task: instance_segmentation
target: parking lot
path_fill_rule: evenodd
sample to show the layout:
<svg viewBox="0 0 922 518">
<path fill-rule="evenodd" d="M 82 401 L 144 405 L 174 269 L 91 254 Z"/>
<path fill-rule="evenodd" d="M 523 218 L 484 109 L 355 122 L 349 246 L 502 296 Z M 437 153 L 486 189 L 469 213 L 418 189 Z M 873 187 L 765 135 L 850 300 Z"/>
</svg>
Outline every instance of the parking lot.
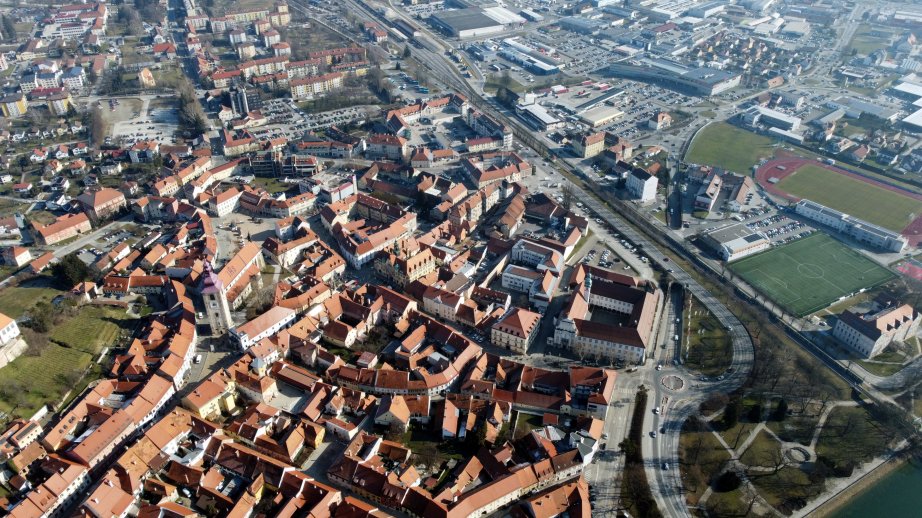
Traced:
<svg viewBox="0 0 922 518">
<path fill-rule="evenodd" d="M 274 138 L 283 137 L 293 140 L 300 139 L 307 132 L 334 126 L 340 126 L 356 123 L 363 123 L 378 115 L 378 106 L 356 106 L 330 111 L 307 114 L 303 111 L 290 99 L 272 99 L 264 102 L 260 112 L 271 121 L 267 126 L 252 129 L 251 133 L 258 138 Z"/>
<path fill-rule="evenodd" d="M 128 242 L 130 246 L 139 240 L 132 231 L 121 229 L 115 229 L 100 236 L 94 241 L 76 251 L 78 258 L 86 264 L 90 265 L 94 263 L 103 255 L 107 253 L 123 242 Z"/>
<path fill-rule="evenodd" d="M 133 99 L 121 100 L 116 99 L 100 101 L 99 105 L 105 117 L 113 121 L 111 138 L 120 139 L 123 145 L 131 145 L 139 141 L 152 140 L 163 142 L 172 142 L 174 135 L 178 128 L 178 111 L 175 100 L 157 98 L 140 100 Z M 141 102 L 141 108 L 135 112 L 133 107 L 131 116 L 126 114 L 125 105 L 137 103 Z"/>
<path fill-rule="evenodd" d="M 754 218 L 751 222 L 746 223 L 746 227 L 754 231 L 758 231 L 763 233 L 771 240 L 773 245 L 778 245 L 790 242 L 808 236 L 816 230 L 811 226 L 803 222 L 792 219 L 783 214 L 778 213 L 759 219 L 754 219 L 760 216 L 752 213 L 744 219 Z"/>
</svg>

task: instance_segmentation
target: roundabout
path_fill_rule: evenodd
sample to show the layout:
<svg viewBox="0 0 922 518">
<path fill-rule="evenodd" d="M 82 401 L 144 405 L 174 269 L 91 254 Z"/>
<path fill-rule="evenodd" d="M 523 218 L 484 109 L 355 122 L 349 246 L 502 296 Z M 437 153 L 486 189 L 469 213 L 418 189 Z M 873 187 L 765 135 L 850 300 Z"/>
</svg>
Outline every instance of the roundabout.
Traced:
<svg viewBox="0 0 922 518">
<path fill-rule="evenodd" d="M 682 390 L 685 386 L 685 381 L 681 377 L 674 375 L 666 375 L 661 380 L 662 385 L 668 390 L 673 391 L 678 391 Z"/>
</svg>

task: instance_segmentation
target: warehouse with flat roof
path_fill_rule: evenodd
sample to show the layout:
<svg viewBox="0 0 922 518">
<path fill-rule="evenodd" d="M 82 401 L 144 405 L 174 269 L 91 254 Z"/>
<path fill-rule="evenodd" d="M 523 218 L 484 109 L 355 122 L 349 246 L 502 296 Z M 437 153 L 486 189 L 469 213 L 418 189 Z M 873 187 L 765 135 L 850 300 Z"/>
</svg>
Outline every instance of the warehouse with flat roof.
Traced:
<svg viewBox="0 0 922 518">
<path fill-rule="evenodd" d="M 632 61 L 612 63 L 606 70 L 611 76 L 639 81 L 648 82 L 685 93 L 704 96 L 716 95 L 739 85 L 741 78 L 740 74 L 706 67 L 702 68 L 690 68 L 674 62 L 660 58 L 640 58 Z"/>
<path fill-rule="evenodd" d="M 585 111 L 579 115 L 581 121 L 593 128 L 597 128 L 608 124 L 623 116 L 624 112 L 616 107 L 604 104 L 591 108 Z"/>
<path fill-rule="evenodd" d="M 771 247 L 771 243 L 764 233 L 751 231 L 744 223 L 736 223 L 701 235 L 702 243 L 727 262 L 736 260 L 767 250 Z"/>
<path fill-rule="evenodd" d="M 501 23 L 485 15 L 481 9 L 475 8 L 452 10 L 433 13 L 429 20 L 436 28 L 458 38 L 469 38 L 485 36 L 503 31 L 504 27 Z"/>
</svg>

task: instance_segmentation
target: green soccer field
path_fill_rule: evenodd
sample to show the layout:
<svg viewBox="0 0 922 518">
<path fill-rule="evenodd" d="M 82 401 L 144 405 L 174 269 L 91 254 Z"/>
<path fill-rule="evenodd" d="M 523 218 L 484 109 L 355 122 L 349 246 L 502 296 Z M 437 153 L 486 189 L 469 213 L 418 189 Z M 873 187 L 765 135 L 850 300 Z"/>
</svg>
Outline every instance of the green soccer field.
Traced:
<svg viewBox="0 0 922 518">
<path fill-rule="evenodd" d="M 774 157 L 774 139 L 738 128 L 725 122 L 715 122 L 701 129 L 695 137 L 685 157 L 686 162 L 719 167 L 744 175 L 749 175 L 752 171 L 752 167 L 761 160 Z"/>
<path fill-rule="evenodd" d="M 787 311 L 798 316 L 803 316 L 825 308 L 840 298 L 857 292 L 862 289 L 877 286 L 893 278 L 894 274 L 825 234 L 817 233 L 808 237 L 732 263 L 729 268 L 748 283 Z"/>
<path fill-rule="evenodd" d="M 895 231 L 902 231 L 921 210 L 922 203 L 918 200 L 816 165 L 808 164 L 802 166 L 778 183 L 777 187 L 787 193 L 819 203 L 853 216 Z"/>
</svg>

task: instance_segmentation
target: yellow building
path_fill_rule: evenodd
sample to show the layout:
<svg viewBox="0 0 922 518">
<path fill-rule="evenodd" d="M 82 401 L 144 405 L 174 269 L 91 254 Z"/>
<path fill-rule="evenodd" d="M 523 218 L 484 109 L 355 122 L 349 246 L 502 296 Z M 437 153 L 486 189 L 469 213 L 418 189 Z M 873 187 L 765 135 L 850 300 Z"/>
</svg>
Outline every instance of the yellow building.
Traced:
<svg viewBox="0 0 922 518">
<path fill-rule="evenodd" d="M 145 67 L 138 74 L 138 78 L 139 82 L 143 88 L 155 88 L 156 84 L 155 78 L 149 69 Z"/>
<path fill-rule="evenodd" d="M 232 413 L 237 407 L 235 395 L 234 382 L 230 381 L 226 382 L 219 378 L 219 380 L 209 379 L 204 381 L 192 392 L 182 399 L 182 403 L 184 407 L 204 419 L 210 419 L 223 413 L 228 414 Z"/>
<path fill-rule="evenodd" d="M 4 117 L 11 118 L 17 118 L 25 115 L 28 109 L 28 105 L 24 95 L 21 93 L 13 93 L 3 97 L 0 101 L 0 108 Z"/>
<path fill-rule="evenodd" d="M 575 153 L 582 158 L 591 158 L 601 153 L 605 148 L 605 132 L 598 132 L 588 135 L 584 135 L 579 138 L 574 140 L 571 144 Z"/>
</svg>

